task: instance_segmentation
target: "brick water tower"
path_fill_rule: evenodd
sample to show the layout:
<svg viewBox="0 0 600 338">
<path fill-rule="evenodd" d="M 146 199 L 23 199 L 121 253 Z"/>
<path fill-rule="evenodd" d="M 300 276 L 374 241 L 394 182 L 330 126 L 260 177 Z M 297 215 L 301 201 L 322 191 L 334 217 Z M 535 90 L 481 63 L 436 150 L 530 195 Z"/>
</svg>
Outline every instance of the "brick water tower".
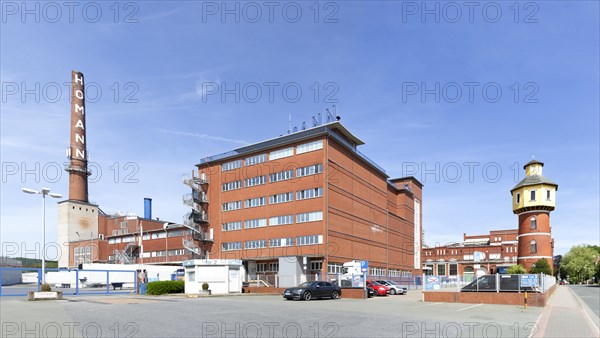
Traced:
<svg viewBox="0 0 600 338">
<path fill-rule="evenodd" d="M 518 215 L 518 264 L 522 265 L 529 271 L 534 263 L 543 258 L 547 260 L 550 267 L 553 268 L 553 250 L 554 242 L 551 234 L 550 217 L 550 212 L 555 209 L 556 192 L 558 188 L 558 185 L 542 175 L 542 170 L 544 163 L 533 159 L 524 166 L 526 176 L 511 190 L 512 198 L 513 212 Z"/>
</svg>

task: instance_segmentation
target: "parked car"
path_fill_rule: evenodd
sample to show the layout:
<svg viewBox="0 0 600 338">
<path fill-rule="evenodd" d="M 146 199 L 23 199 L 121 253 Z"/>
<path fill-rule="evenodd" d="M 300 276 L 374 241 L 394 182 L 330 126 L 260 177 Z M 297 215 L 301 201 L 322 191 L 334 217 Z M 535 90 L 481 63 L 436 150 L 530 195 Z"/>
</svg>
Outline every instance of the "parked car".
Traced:
<svg viewBox="0 0 600 338">
<path fill-rule="evenodd" d="M 375 296 L 376 295 L 376 291 L 371 287 L 366 286 L 368 287 L 366 287 L 367 293 L 368 298 L 371 298 Z"/>
<path fill-rule="evenodd" d="M 394 281 L 384 280 L 376 280 L 377 283 L 387 286 L 390 288 L 390 292 L 388 292 L 392 295 L 397 295 L 395 294 L 403 295 L 407 293 L 407 288 L 399 285 L 398 283 Z"/>
<path fill-rule="evenodd" d="M 386 286 L 371 280 L 367 280 L 366 282 L 367 286 L 372 288 L 376 291 L 377 295 L 381 296 L 385 296 L 390 292 L 390 288 Z"/>
<path fill-rule="evenodd" d="M 559 284 L 562 285 L 567 285 L 571 284 L 566 280 L 565 281 L 564 279 L 560 281 Z"/>
<path fill-rule="evenodd" d="M 328 282 L 322 281 L 315 281 L 311 282 L 306 282 L 301 284 L 296 287 L 289 288 L 285 289 L 283 293 L 283 297 L 288 300 L 296 299 L 311 300 L 311 299 L 326 298 L 337 299 L 341 294 L 341 288 Z"/>
</svg>

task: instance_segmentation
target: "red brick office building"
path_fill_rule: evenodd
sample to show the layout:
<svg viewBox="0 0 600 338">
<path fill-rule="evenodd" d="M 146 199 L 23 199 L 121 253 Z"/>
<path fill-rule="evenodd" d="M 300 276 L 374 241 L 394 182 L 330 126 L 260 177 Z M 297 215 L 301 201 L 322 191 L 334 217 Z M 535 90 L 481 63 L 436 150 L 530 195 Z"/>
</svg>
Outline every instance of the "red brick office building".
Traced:
<svg viewBox="0 0 600 338">
<path fill-rule="evenodd" d="M 460 276 L 464 275 L 466 280 L 471 280 L 475 275 L 494 274 L 499 267 L 506 267 L 517 264 L 518 250 L 518 229 L 511 229 L 509 230 L 494 230 L 484 235 L 471 235 L 463 234 L 463 242 L 451 243 L 441 246 L 423 249 L 424 273 L 428 275 L 451 276 Z"/>
<path fill-rule="evenodd" d="M 202 233 L 210 233 L 214 241 L 198 243 L 198 250 L 202 257 L 242 260 L 249 275 L 262 274 L 340 274 L 344 262 L 355 260 L 368 260 L 371 275 L 395 277 L 421 274 L 422 183 L 412 177 L 390 179 L 386 172 L 357 149 L 363 142 L 350 132 L 338 121 L 329 123 L 236 149 L 230 152 L 206 158 L 197 165 L 197 174 L 190 180 L 193 193 L 188 198 L 193 211 L 188 215 L 190 223 L 197 224 Z"/>
</svg>

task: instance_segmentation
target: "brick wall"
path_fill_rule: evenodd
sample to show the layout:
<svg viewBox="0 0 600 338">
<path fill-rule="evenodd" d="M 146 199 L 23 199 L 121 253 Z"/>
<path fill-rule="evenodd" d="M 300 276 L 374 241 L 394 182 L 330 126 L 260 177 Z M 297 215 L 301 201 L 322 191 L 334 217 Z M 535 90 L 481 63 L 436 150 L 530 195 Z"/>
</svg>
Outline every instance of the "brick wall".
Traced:
<svg viewBox="0 0 600 338">
<path fill-rule="evenodd" d="M 514 305 L 524 305 L 524 301 L 525 293 L 503 292 L 499 293 L 493 292 L 457 292 L 435 291 L 423 291 L 424 301 L 429 302 L 469 303 L 474 303 Z M 554 287 L 545 293 L 527 293 L 527 300 L 528 306 L 544 307 L 555 289 Z"/>
</svg>

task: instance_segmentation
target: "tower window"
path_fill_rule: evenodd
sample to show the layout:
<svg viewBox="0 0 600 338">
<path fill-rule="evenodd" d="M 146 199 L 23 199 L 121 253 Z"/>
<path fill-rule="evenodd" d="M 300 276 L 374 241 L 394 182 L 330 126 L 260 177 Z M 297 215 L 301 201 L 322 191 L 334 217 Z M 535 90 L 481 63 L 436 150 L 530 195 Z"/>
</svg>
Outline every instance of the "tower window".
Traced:
<svg viewBox="0 0 600 338">
<path fill-rule="evenodd" d="M 537 244 L 535 240 L 532 240 L 530 246 L 531 250 L 531 254 L 533 254 L 537 253 Z"/>
<path fill-rule="evenodd" d="M 520 193 L 517 193 L 516 196 L 516 204 L 519 204 L 520 202 Z"/>
<path fill-rule="evenodd" d="M 552 200 L 551 199 L 551 194 L 550 190 L 546 190 L 546 196 L 548 201 Z"/>
<path fill-rule="evenodd" d="M 531 201 L 535 201 L 536 200 L 535 195 L 536 195 L 534 190 L 533 190 L 531 191 L 530 192 L 530 199 Z"/>
<path fill-rule="evenodd" d="M 535 230 L 533 229 L 537 229 L 537 222 L 536 217 L 531 217 L 530 220 L 530 229 Z"/>
</svg>

